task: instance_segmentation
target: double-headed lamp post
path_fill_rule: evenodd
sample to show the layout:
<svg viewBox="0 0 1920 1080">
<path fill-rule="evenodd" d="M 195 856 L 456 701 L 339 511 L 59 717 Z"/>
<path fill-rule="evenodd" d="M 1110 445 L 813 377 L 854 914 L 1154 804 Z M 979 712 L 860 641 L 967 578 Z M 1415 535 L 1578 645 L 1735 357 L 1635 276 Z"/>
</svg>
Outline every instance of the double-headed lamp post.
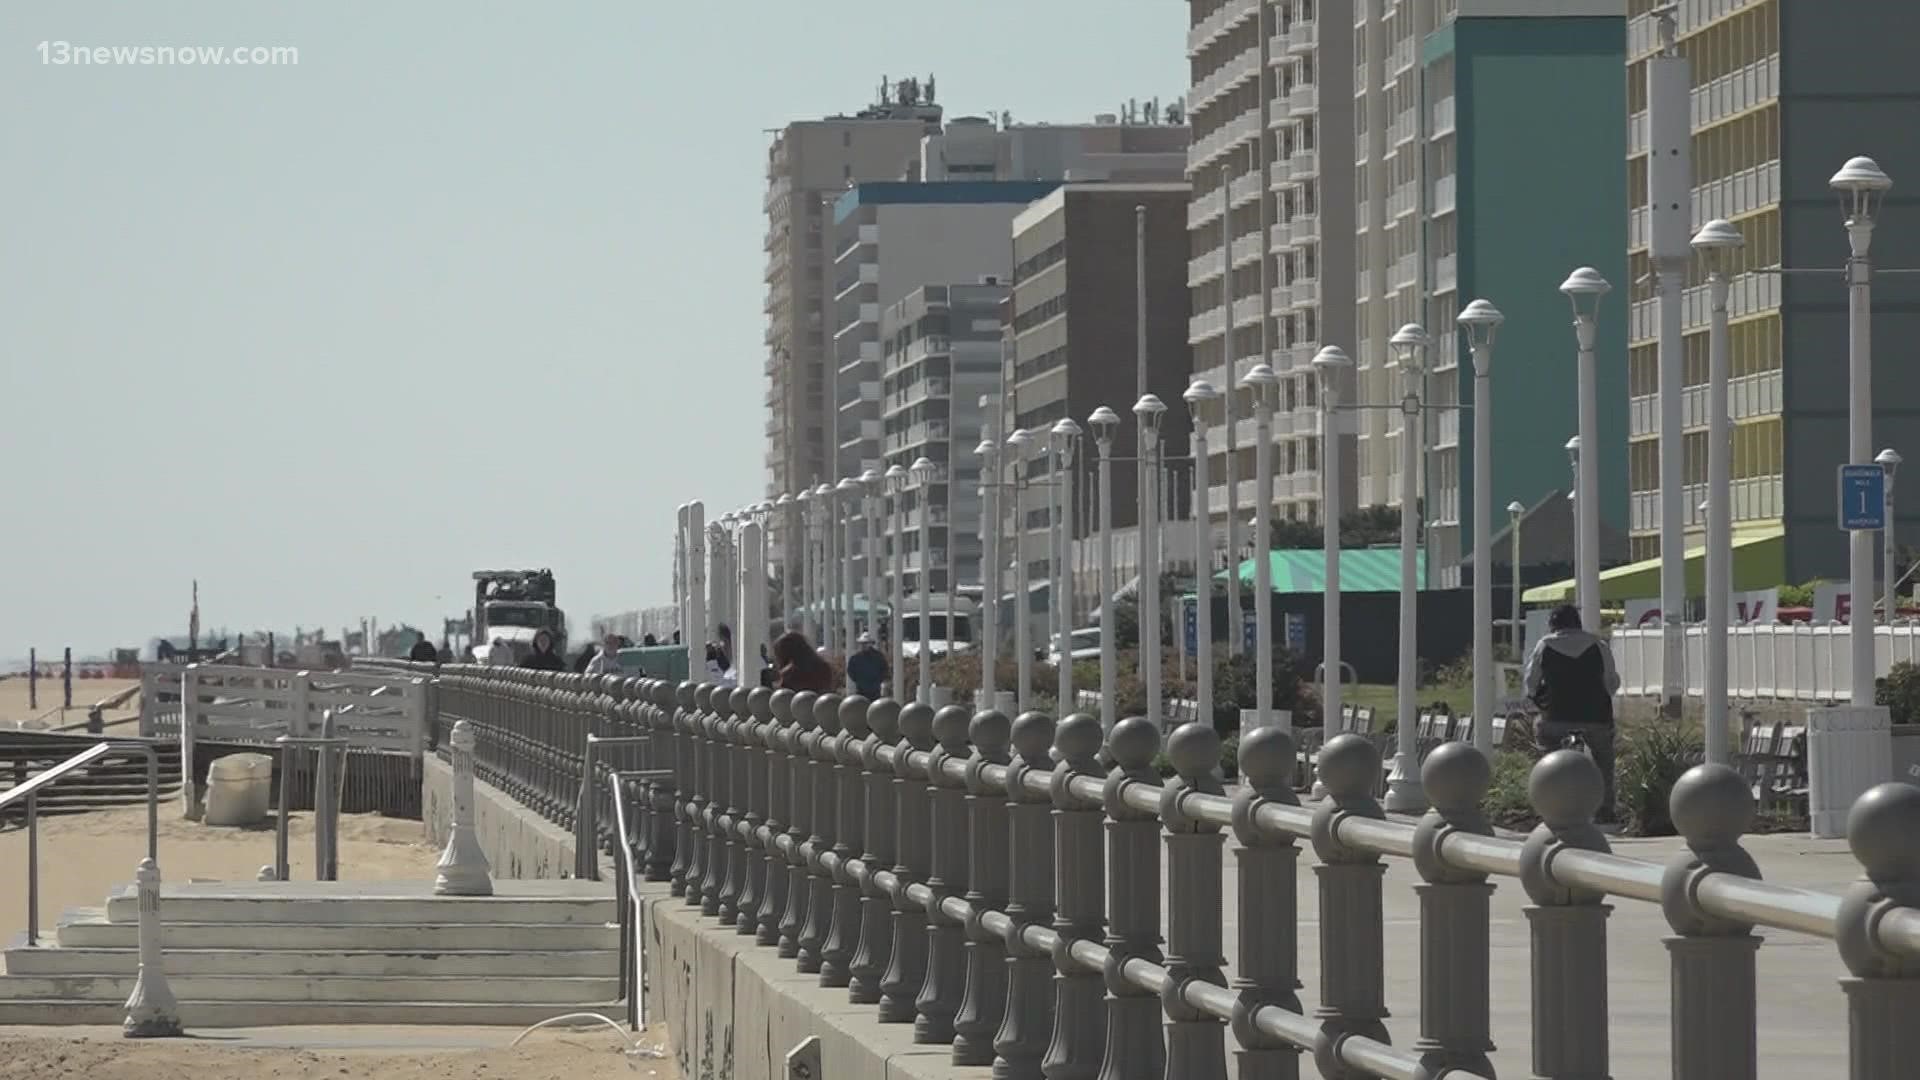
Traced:
<svg viewBox="0 0 1920 1080">
<path fill-rule="evenodd" d="M 1156 395 L 1144 394 L 1132 408 L 1137 420 L 1142 483 L 1138 498 L 1139 538 L 1137 553 L 1139 568 L 1138 605 L 1142 653 L 1142 669 L 1148 716 L 1157 727 L 1166 728 L 1161 689 L 1162 651 L 1159 596 L 1159 565 L 1157 541 L 1160 471 L 1160 430 L 1166 407 Z"/>
<path fill-rule="evenodd" d="M 819 643 L 833 653 L 837 611 L 837 561 L 835 554 L 836 519 L 834 486 L 823 482 L 813 489 L 815 513 L 820 517 L 820 544 L 818 550 L 818 558 L 822 588 L 819 595 L 822 608 L 820 622 L 821 632 Z"/>
<path fill-rule="evenodd" d="M 1205 379 L 1194 379 L 1182 396 L 1190 408 L 1194 457 L 1193 492 L 1196 561 L 1195 600 L 1196 710 L 1201 723 L 1210 723 L 1213 715 L 1212 612 L 1212 592 L 1209 555 L 1212 549 L 1211 514 L 1208 468 L 1207 410 L 1222 397 L 1219 390 Z M 1229 575 L 1237 573 L 1237 567 L 1230 567 Z"/>
<path fill-rule="evenodd" d="M 819 607 L 820 583 L 813 551 L 814 517 L 814 497 L 811 487 L 800 491 L 793 497 L 798 525 L 797 538 L 801 585 L 798 629 L 818 644 L 823 644 L 820 632 Z"/>
<path fill-rule="evenodd" d="M 1584 266 L 1574 270 L 1560 287 L 1572 305 L 1577 347 L 1578 409 L 1578 436 L 1585 445 L 1598 446 L 1597 363 L 1595 356 L 1598 313 L 1602 300 L 1612 287 L 1594 268 Z M 1577 598 L 1584 628 L 1597 634 L 1600 624 L 1598 454 L 1586 454 L 1577 467 L 1576 491 L 1582 494 L 1576 505 L 1576 570 Z"/>
<path fill-rule="evenodd" d="M 1399 406 L 1402 422 L 1400 434 L 1400 571 L 1396 714 L 1396 751 L 1389 776 L 1385 806 L 1397 812 L 1422 812 L 1428 804 L 1418 769 L 1417 695 L 1418 675 L 1417 636 L 1418 574 L 1417 541 L 1420 513 L 1418 490 L 1419 453 L 1423 440 L 1423 394 L 1430 335 L 1419 325 L 1410 323 L 1403 326 L 1388 339 L 1402 375 L 1403 391 Z"/>
<path fill-rule="evenodd" d="M 1341 656 L 1340 543 L 1339 522 L 1342 511 L 1340 453 L 1336 427 L 1339 379 L 1353 365 L 1349 356 L 1337 346 L 1325 346 L 1310 361 L 1319 379 L 1322 496 L 1320 511 L 1323 529 L 1325 592 L 1323 598 L 1323 656 L 1322 699 L 1323 723 L 1331 728 L 1340 718 L 1343 693 L 1343 666 Z M 1256 567 L 1267 553 L 1256 552 Z M 1261 507 L 1263 517 L 1269 508 Z"/>
<path fill-rule="evenodd" d="M 1112 526 L 1112 461 L 1113 435 L 1120 422 L 1119 414 L 1102 404 L 1089 416 L 1089 426 L 1093 429 L 1098 460 L 1097 490 L 1098 512 L 1098 585 L 1100 601 L 1100 706 L 1103 731 L 1110 732 L 1117 721 L 1117 647 L 1114 638 L 1114 554 Z"/>
<path fill-rule="evenodd" d="M 865 571 L 863 588 L 866 598 L 866 631 L 877 640 L 879 636 L 880 575 L 879 562 L 879 517 L 885 482 L 878 468 L 865 469 L 859 479 L 862 490 L 862 515 L 867 525 L 864 549 L 864 567 Z"/>
<path fill-rule="evenodd" d="M 1073 541 L 1070 513 L 1072 505 L 1072 474 L 1077 446 L 1082 430 L 1074 420 L 1064 416 L 1050 428 L 1052 511 L 1049 516 L 1051 530 L 1059 536 L 1050 560 L 1051 587 L 1049 591 L 1057 616 L 1056 642 L 1058 654 L 1056 715 L 1065 716 L 1071 711 L 1073 700 L 1073 675 L 1071 654 L 1072 612 L 1070 576 L 1067 569 Z"/>
<path fill-rule="evenodd" d="M 1883 621 L 1891 627 L 1897 615 L 1897 581 L 1895 573 L 1896 555 L 1894 520 L 1895 497 L 1894 488 L 1897 469 L 1903 460 L 1902 455 L 1892 448 L 1882 449 L 1875 459 L 1875 463 L 1880 465 L 1885 475 L 1884 500 L 1884 527 L 1882 531 L 1883 561 Z"/>
<path fill-rule="evenodd" d="M 891 575 L 889 630 L 892 678 L 892 696 L 897 703 L 906 704 L 904 692 L 906 674 L 902 625 L 905 596 L 904 577 L 904 515 L 902 510 L 903 496 L 909 480 L 908 470 L 896 462 L 890 465 L 882 477 L 893 500 L 890 531 Z"/>
<path fill-rule="evenodd" d="M 803 546 L 798 505 L 790 494 L 782 493 L 771 505 L 781 516 L 782 595 L 781 602 L 783 632 L 802 629 L 797 621 L 801 605 L 799 588 L 803 574 L 795 555 L 797 549 Z"/>
<path fill-rule="evenodd" d="M 930 521 L 931 513 L 930 487 L 936 466 L 923 455 L 915 460 L 908 470 L 918 487 L 920 573 L 918 577 L 920 614 L 918 636 L 918 675 L 917 696 L 921 702 L 931 704 L 933 699 L 931 691 L 931 621 L 932 559 Z"/>
<path fill-rule="evenodd" d="M 855 589 L 854 549 L 855 542 L 854 516 L 863 512 L 865 489 L 861 479 L 848 477 L 839 481 L 836 487 L 841 502 L 842 564 L 842 646 L 845 655 L 851 655 L 856 637 L 854 601 Z M 871 595 L 865 600 L 871 608 Z"/>
<path fill-rule="evenodd" d="M 1473 420 L 1473 509 L 1472 513 L 1474 582 L 1473 587 L 1473 741 L 1476 748 L 1492 760 L 1492 720 L 1495 704 L 1492 638 L 1492 576 L 1490 572 L 1492 512 L 1491 400 L 1489 381 L 1496 334 L 1505 316 L 1486 299 L 1475 299 L 1457 316 L 1457 323 L 1467 333 L 1474 371 L 1472 404 Z"/>
<path fill-rule="evenodd" d="M 1871 280 L 1870 250 L 1876 211 L 1892 181 L 1871 158 L 1854 156 L 1830 179 L 1830 186 L 1840 195 L 1850 247 L 1845 273 L 1849 292 L 1848 323 L 1849 430 L 1848 463 L 1863 464 L 1872 461 Z M 1849 533 L 1851 613 L 1851 698 L 1854 706 L 1873 706 L 1876 667 L 1871 612 L 1874 566 L 1873 538 L 1868 531 L 1858 530 Z"/>
<path fill-rule="evenodd" d="M 1000 495 L 999 448 L 993 440 L 991 426 L 973 451 L 981 461 L 982 567 L 982 606 L 980 658 L 980 709 L 993 709 L 997 690 L 998 625 L 1003 569 L 999 548 L 1001 518 Z"/>
<path fill-rule="evenodd" d="M 1025 503 L 1030 456 L 1034 439 L 1024 428 L 1017 428 L 1006 438 L 1006 447 L 1013 464 L 1014 478 L 1011 492 L 1015 572 L 1013 576 L 1013 590 L 1016 594 L 1015 635 L 1014 649 L 1016 665 L 1016 709 L 1023 713 L 1030 708 L 1033 655 L 1030 639 L 1032 595 L 1028 576 L 1026 508 Z"/>
<path fill-rule="evenodd" d="M 1730 372 L 1728 314 L 1729 278 L 1732 259 L 1745 242 L 1738 229 L 1722 219 L 1708 221 L 1690 241 L 1706 270 L 1709 293 L 1708 454 L 1708 485 L 1705 560 L 1707 627 L 1705 638 L 1705 750 L 1708 763 L 1728 764 L 1731 756 L 1728 704 L 1728 640 L 1730 618 L 1732 545 L 1731 524 L 1731 439 L 1728 400 Z"/>
<path fill-rule="evenodd" d="M 1274 502 L 1274 481 L 1272 455 L 1274 413 L 1278 403 L 1280 379 L 1265 362 L 1255 364 L 1241 380 L 1241 386 L 1250 391 L 1255 419 L 1255 455 L 1256 489 L 1253 528 L 1254 558 L 1253 602 L 1255 615 L 1256 725 L 1262 729 L 1271 723 L 1273 694 L 1272 645 L 1271 515 Z M 1237 620 L 1230 628 L 1230 633 L 1239 632 Z M 1237 577 L 1237 566 L 1229 574 Z"/>
</svg>

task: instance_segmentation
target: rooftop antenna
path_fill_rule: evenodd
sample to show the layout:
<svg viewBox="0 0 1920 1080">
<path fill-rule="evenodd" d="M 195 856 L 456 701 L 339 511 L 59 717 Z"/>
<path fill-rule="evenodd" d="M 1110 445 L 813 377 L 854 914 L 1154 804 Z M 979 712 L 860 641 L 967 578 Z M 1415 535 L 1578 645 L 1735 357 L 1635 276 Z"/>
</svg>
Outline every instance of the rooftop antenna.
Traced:
<svg viewBox="0 0 1920 1080">
<path fill-rule="evenodd" d="M 925 102 L 930 105 L 935 102 L 936 83 L 934 75 L 930 73 L 927 78 L 925 86 Z"/>
</svg>

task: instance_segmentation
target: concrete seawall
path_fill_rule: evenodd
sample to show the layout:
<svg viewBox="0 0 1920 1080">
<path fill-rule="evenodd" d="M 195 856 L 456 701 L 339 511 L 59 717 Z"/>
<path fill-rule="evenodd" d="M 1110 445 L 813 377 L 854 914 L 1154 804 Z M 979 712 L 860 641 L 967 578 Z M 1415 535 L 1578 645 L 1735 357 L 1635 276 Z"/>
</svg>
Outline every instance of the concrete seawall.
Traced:
<svg viewBox="0 0 1920 1080">
<path fill-rule="evenodd" d="M 572 877 L 576 847 L 571 833 L 546 820 L 499 789 L 475 777 L 475 822 L 479 841 L 496 878 L 520 879 Z M 452 826 L 452 767 L 435 755 L 426 756 L 423 767 L 421 808 L 427 840 L 436 846 L 444 846 Z"/>
<path fill-rule="evenodd" d="M 700 917 L 663 883 L 644 883 L 637 892 L 645 912 L 640 930 L 647 1018 L 668 1023 L 684 1080 L 785 1080 L 785 1054 L 809 1035 L 820 1035 L 824 1075 L 839 1080 L 988 1080 L 991 1069 L 952 1067 L 950 1046 L 915 1046 L 911 1024 L 880 1024 L 873 1006 L 849 1004 L 847 990 L 820 988 L 817 976 L 796 973 L 793 961 Z M 572 876 L 574 837 L 496 788 L 476 778 L 475 812 L 478 837 L 497 878 L 556 878 Z M 436 845 L 445 844 L 452 815 L 451 767 L 430 754 L 423 768 L 422 815 L 427 838 Z M 603 858 L 603 875 L 613 871 Z"/>
</svg>

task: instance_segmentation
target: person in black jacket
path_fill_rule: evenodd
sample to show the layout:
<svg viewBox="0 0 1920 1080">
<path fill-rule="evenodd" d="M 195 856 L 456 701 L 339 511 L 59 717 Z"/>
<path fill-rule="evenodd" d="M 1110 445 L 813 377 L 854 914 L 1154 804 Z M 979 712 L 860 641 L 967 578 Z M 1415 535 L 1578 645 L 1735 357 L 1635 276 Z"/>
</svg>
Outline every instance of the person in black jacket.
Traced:
<svg viewBox="0 0 1920 1080">
<path fill-rule="evenodd" d="M 565 660 L 554 650 L 554 639 L 548 631 L 540 630 L 535 634 L 531 653 L 520 666 L 529 669 L 551 671 L 567 671 Z"/>
<path fill-rule="evenodd" d="M 856 692 L 870 700 L 878 700 L 887 674 L 887 659 L 879 652 L 871 633 L 862 632 L 858 638 L 856 651 L 846 660 L 846 673 Z"/>
<path fill-rule="evenodd" d="M 431 663 L 439 663 L 438 651 L 432 643 L 423 636 L 413 646 L 409 654 L 409 659 L 414 662 Z"/>
<path fill-rule="evenodd" d="M 1580 735 L 1604 778 L 1604 796 L 1596 819 L 1604 824 L 1615 821 L 1615 746 L 1613 698 L 1620 684 L 1609 645 L 1582 627 L 1578 608 L 1565 604 L 1549 614 L 1549 634 L 1539 641 L 1529 655 L 1525 670 L 1525 691 L 1543 713 L 1535 729 L 1536 746 L 1544 753 L 1560 749 L 1571 735 Z"/>
</svg>

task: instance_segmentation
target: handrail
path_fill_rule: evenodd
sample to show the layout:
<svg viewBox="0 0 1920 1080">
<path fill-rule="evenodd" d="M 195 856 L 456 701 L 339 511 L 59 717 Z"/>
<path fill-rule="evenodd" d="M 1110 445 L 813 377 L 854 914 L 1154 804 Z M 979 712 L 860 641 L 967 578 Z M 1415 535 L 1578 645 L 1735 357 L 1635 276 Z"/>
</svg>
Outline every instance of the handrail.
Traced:
<svg viewBox="0 0 1920 1080">
<path fill-rule="evenodd" d="M 40 790 L 51 787 L 62 779 L 105 757 L 126 753 L 141 753 L 147 760 L 148 827 L 148 858 L 157 861 L 158 754 L 151 745 L 144 743 L 112 742 L 103 741 L 94 744 L 0 795 L 0 809 L 16 801 L 25 801 L 28 835 L 28 898 L 26 944 L 30 948 L 37 944 L 39 907 L 38 888 L 38 795 Z"/>
<path fill-rule="evenodd" d="M 279 750 L 281 776 L 275 825 L 276 836 L 274 880 L 290 881 L 289 834 L 291 774 L 288 752 L 292 747 L 313 747 L 316 757 L 314 797 L 315 807 L 316 875 L 319 880 L 331 880 L 324 875 L 330 861 L 337 867 L 337 827 L 339 807 L 338 800 L 322 800 L 321 782 L 325 772 L 318 767 L 318 757 L 351 746 L 351 740 L 343 737 L 281 735 L 274 740 Z M 346 773 L 346 755 L 342 752 L 338 782 L 344 785 Z M 330 805 L 331 815 L 324 814 L 321 807 Z"/>
<path fill-rule="evenodd" d="M 637 921 L 632 910 L 632 858 L 621 773 L 610 768 L 608 779 L 612 796 L 618 840 L 616 844 L 616 909 L 619 920 L 619 991 L 626 998 L 627 1016 L 630 1030 L 639 1031 L 641 1023 L 641 994 L 634 978 L 634 947 L 637 942 Z"/>
</svg>

